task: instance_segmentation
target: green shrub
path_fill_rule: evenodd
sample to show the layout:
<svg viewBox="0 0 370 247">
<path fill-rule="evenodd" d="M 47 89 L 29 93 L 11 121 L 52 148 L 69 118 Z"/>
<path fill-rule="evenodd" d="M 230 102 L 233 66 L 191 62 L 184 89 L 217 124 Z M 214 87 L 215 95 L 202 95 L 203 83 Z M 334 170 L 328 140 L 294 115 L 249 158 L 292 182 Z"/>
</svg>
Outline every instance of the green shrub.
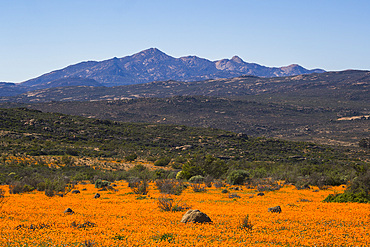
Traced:
<svg viewBox="0 0 370 247">
<path fill-rule="evenodd" d="M 164 158 L 161 158 L 155 161 L 154 164 L 156 166 L 166 166 L 170 163 L 171 159 L 172 158 L 166 157 L 162 157 Z"/>
<path fill-rule="evenodd" d="M 130 154 L 126 156 L 125 155 L 125 160 L 129 162 L 132 161 L 136 160 L 138 156 L 137 155 L 136 153 L 132 153 Z"/>
<path fill-rule="evenodd" d="M 332 194 L 328 196 L 324 199 L 324 202 L 330 202 L 345 203 L 349 202 L 364 203 L 370 203 L 370 195 L 363 192 L 356 193 L 352 193 L 347 191 L 345 193 L 339 194 Z"/>
<path fill-rule="evenodd" d="M 45 182 L 41 182 L 37 184 L 36 189 L 39 191 L 45 191 L 46 187 L 46 183 Z"/>
<path fill-rule="evenodd" d="M 110 184 L 110 182 L 101 180 L 102 179 L 97 179 L 95 183 L 95 188 L 100 188 L 98 189 L 109 186 Z"/>
<path fill-rule="evenodd" d="M 231 185 L 242 185 L 249 176 L 248 172 L 244 170 L 233 170 L 227 177 L 227 183 L 229 183 Z"/>
<path fill-rule="evenodd" d="M 202 183 L 204 181 L 204 177 L 200 175 L 195 175 L 197 176 L 192 176 L 188 181 L 191 183 Z"/>
<path fill-rule="evenodd" d="M 179 171 L 176 175 L 176 179 L 178 180 L 185 179 L 183 171 Z"/>
<path fill-rule="evenodd" d="M 35 189 L 35 188 L 21 181 L 13 181 L 9 186 L 9 193 L 12 194 L 18 194 L 26 192 L 29 192 Z"/>
<path fill-rule="evenodd" d="M 226 172 L 228 168 L 227 164 L 223 161 L 219 159 L 209 155 L 205 156 L 196 156 L 190 160 L 182 166 L 183 175 L 185 179 L 188 179 L 194 176 L 199 175 L 205 176 L 207 175 L 211 176 L 215 178 L 219 178 L 226 173 Z"/>
</svg>

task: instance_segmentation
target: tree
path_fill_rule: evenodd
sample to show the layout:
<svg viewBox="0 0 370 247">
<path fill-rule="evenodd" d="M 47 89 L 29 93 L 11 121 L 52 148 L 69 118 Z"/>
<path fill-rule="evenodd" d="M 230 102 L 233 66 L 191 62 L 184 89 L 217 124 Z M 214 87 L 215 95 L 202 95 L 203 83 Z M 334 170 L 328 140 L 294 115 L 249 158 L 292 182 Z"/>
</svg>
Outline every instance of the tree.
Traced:
<svg viewBox="0 0 370 247">
<path fill-rule="evenodd" d="M 197 175 L 205 176 L 207 175 L 211 176 L 215 178 L 219 178 L 224 174 L 227 172 L 228 168 L 227 164 L 223 161 L 210 155 L 206 155 L 208 156 L 197 156 L 191 159 L 186 163 L 184 164 L 182 169 L 183 173 L 182 176 L 187 179 Z"/>
</svg>

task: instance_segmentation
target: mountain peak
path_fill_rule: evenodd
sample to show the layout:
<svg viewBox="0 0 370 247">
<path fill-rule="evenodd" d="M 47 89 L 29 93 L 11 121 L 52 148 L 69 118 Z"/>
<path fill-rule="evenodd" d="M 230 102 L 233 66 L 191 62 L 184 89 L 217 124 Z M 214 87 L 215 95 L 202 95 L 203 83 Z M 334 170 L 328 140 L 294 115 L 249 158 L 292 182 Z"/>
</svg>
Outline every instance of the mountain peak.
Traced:
<svg viewBox="0 0 370 247">
<path fill-rule="evenodd" d="M 237 63 L 244 63 L 244 61 L 238 56 L 234 56 L 230 59 L 233 61 Z"/>
<path fill-rule="evenodd" d="M 144 50 L 136 54 L 151 55 L 168 55 L 166 54 L 158 49 L 159 48 L 151 48 Z"/>
<path fill-rule="evenodd" d="M 148 59 L 161 60 L 165 60 L 171 57 L 163 52 L 156 48 L 149 48 L 133 55 L 132 58 L 140 60 L 144 59 L 144 60 Z"/>
</svg>

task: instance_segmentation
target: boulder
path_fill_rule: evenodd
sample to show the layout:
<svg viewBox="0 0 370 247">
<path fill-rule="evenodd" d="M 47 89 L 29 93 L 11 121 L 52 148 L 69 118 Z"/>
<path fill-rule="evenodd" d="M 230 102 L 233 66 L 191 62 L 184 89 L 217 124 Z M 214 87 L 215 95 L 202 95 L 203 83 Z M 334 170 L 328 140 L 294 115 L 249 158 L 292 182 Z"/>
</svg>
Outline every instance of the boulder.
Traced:
<svg viewBox="0 0 370 247">
<path fill-rule="evenodd" d="M 262 192 L 261 192 L 256 195 L 258 196 L 262 196 L 266 195 Z"/>
<path fill-rule="evenodd" d="M 201 223 L 212 222 L 212 220 L 204 213 L 196 209 L 197 210 L 188 210 L 183 216 L 181 220 L 182 223 L 186 223 L 190 222 L 197 223 Z"/>
<path fill-rule="evenodd" d="M 66 214 L 73 214 L 74 212 L 71 208 L 67 208 L 64 212 Z"/>
<path fill-rule="evenodd" d="M 78 190 L 74 190 L 70 193 L 75 194 L 77 194 L 81 192 Z"/>
<path fill-rule="evenodd" d="M 274 207 L 268 208 L 268 212 L 279 213 L 281 213 L 281 207 L 280 206 L 276 206 Z"/>
<path fill-rule="evenodd" d="M 98 193 L 96 193 L 94 197 L 95 199 L 100 198 L 101 195 Z"/>
</svg>

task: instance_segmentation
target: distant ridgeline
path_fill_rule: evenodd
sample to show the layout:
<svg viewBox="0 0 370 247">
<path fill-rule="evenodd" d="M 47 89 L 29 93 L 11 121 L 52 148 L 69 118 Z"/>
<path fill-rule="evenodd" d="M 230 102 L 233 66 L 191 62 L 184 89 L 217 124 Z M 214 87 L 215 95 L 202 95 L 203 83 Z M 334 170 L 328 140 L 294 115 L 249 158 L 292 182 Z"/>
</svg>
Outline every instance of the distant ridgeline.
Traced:
<svg viewBox="0 0 370 247">
<path fill-rule="evenodd" d="M 114 58 L 100 62 L 94 61 L 83 62 L 58 70 L 42 75 L 19 84 L 0 84 L 0 96 L 12 96 L 29 91 L 50 88 L 70 86 L 110 86 L 137 84 L 158 81 L 174 80 L 179 81 L 197 81 L 210 79 L 229 78 L 245 75 L 249 75 L 263 77 L 276 77 L 315 73 L 320 73 L 325 72 L 320 69 L 308 70 L 296 64 L 284 67 L 276 68 L 265 67 L 257 64 L 244 62 L 241 58 L 235 56 L 231 59 L 224 59 L 216 61 L 212 61 L 194 56 L 175 58 L 168 55 L 155 48 L 151 48 L 140 52 L 131 56 L 127 56 L 122 58 Z"/>
</svg>

